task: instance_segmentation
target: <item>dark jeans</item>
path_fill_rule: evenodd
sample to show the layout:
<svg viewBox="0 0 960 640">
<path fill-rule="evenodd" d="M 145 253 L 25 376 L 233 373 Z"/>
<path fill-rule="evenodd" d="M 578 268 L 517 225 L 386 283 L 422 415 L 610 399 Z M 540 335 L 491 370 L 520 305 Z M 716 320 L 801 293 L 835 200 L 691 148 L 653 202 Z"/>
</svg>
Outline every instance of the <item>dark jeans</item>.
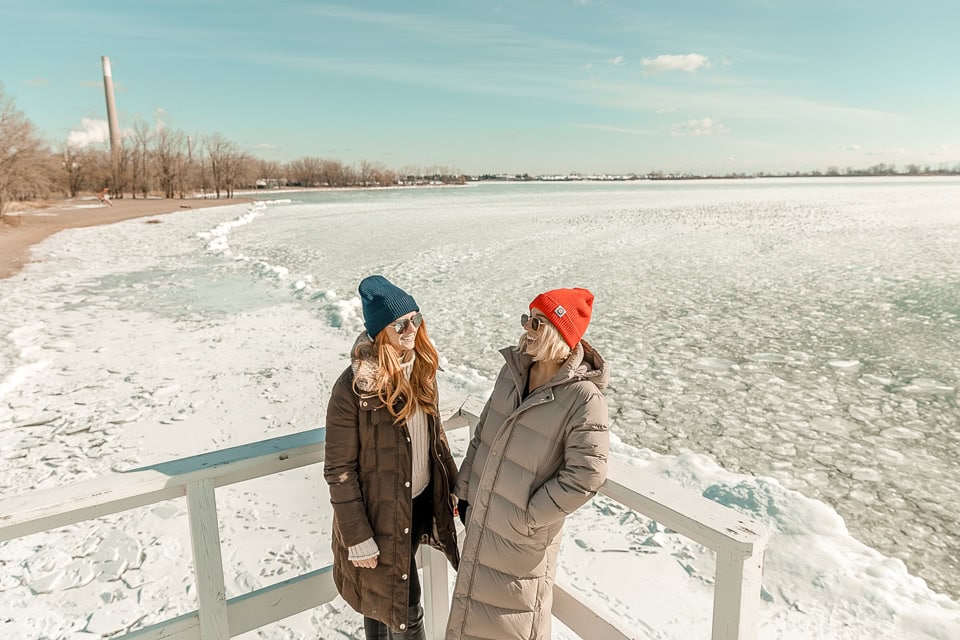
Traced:
<svg viewBox="0 0 960 640">
<path fill-rule="evenodd" d="M 422 589 L 416 563 L 416 555 L 422 535 L 430 533 L 432 526 L 433 511 L 432 496 L 432 487 L 428 486 L 422 493 L 413 499 L 412 510 L 411 543 L 410 566 L 408 573 L 409 584 L 408 607 L 408 629 L 399 634 L 392 632 L 383 622 L 364 616 L 364 629 L 367 640 L 388 640 L 392 638 L 415 638 L 422 637 L 422 612 L 420 608 Z"/>
</svg>

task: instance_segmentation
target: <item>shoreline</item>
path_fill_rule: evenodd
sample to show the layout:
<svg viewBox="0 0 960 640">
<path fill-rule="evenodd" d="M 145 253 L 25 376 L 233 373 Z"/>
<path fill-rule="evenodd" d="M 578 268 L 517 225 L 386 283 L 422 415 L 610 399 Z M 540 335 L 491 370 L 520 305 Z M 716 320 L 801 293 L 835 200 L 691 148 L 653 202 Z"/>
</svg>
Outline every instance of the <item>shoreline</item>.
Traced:
<svg viewBox="0 0 960 640">
<path fill-rule="evenodd" d="M 17 222 L 13 224 L 0 223 L 0 279 L 6 279 L 19 273 L 31 261 L 30 248 L 56 233 L 68 229 L 110 224 L 136 218 L 163 215 L 184 210 L 231 205 L 252 202 L 253 198 L 245 197 L 230 198 L 214 199 L 189 198 L 183 199 L 134 199 L 124 198 L 111 201 L 114 206 L 102 205 L 94 198 L 70 199 L 46 208 L 34 209 L 6 215 Z"/>
</svg>

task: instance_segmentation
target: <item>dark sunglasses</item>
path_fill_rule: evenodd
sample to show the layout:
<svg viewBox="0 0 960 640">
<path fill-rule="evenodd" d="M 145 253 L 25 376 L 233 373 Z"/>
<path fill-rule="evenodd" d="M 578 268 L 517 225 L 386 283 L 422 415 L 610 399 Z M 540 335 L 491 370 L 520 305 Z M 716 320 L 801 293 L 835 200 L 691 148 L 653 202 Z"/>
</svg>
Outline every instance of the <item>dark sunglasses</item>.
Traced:
<svg viewBox="0 0 960 640">
<path fill-rule="evenodd" d="M 545 322 L 545 321 L 537 317 L 526 314 L 521 314 L 521 323 L 522 327 L 527 328 L 528 324 L 530 329 L 535 332 L 538 332 L 540 328 Z"/>
<path fill-rule="evenodd" d="M 422 313 L 418 312 L 409 319 L 398 320 L 391 325 L 398 335 L 407 331 L 407 330 L 411 324 L 415 328 L 419 328 L 423 321 Z"/>
</svg>

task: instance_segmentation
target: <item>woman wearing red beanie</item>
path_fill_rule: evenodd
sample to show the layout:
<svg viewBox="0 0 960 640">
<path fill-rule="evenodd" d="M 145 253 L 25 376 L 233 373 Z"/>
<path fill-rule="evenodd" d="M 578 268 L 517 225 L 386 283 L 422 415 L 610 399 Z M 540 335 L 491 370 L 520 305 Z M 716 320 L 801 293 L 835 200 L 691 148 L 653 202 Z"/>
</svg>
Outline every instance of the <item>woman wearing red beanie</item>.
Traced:
<svg viewBox="0 0 960 640">
<path fill-rule="evenodd" d="M 538 640 L 551 638 L 552 591 L 564 518 L 592 498 L 606 479 L 608 447 L 608 405 L 603 394 L 609 379 L 609 367 L 597 351 L 582 338 L 591 317 L 593 296 L 587 289 L 574 288 L 546 291 L 530 302 L 530 313 L 520 316 L 524 331 L 518 346 L 500 350 L 506 360 L 479 420 L 460 471 L 456 491 L 466 531 L 446 636 L 447 640 L 483 638 Z"/>
<path fill-rule="evenodd" d="M 351 349 L 351 363 L 333 386 L 327 411 L 324 475 L 329 487 L 333 512 L 334 583 L 344 600 L 363 615 L 366 640 L 425 640 L 420 584 L 414 557 L 422 540 L 442 550 L 456 569 L 458 559 L 453 498 L 457 470 L 439 419 L 437 384 L 438 355 L 427 335 L 426 325 L 414 298 L 380 275 L 366 277 L 359 285 L 365 328 Z"/>
</svg>

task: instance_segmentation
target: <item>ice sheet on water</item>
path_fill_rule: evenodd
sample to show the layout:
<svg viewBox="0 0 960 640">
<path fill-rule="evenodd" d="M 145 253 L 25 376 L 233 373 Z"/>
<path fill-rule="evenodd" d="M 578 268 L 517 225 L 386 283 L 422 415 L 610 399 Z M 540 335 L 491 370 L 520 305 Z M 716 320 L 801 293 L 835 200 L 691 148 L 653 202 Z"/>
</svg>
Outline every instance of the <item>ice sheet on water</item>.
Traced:
<svg viewBox="0 0 960 640">
<path fill-rule="evenodd" d="M 960 241 L 957 219 L 942 207 L 944 187 L 908 187 L 910 198 L 899 197 L 901 185 L 779 185 L 739 183 L 719 191 L 521 187 L 432 192 L 354 193 L 300 199 L 222 229 L 226 249 L 196 235 L 245 218 L 251 208 L 192 211 L 144 231 L 142 223 L 74 231 L 45 243 L 29 277 L 0 282 L 0 355 L 6 392 L 0 400 L 0 451 L 14 471 L 0 478 L 4 493 L 135 466 L 146 455 L 163 456 L 188 433 L 201 448 L 227 446 L 249 422 L 257 426 L 242 437 L 261 439 L 268 424 L 282 433 L 318 424 L 327 387 L 346 363 L 346 349 L 363 324 L 355 287 L 362 276 L 382 272 L 416 296 L 444 359 L 443 392 L 487 393 L 502 362 L 497 350 L 520 336 L 519 317 L 535 293 L 555 286 L 587 286 L 598 295 L 588 337 L 612 363 L 610 398 L 613 429 L 627 442 L 668 454 L 664 464 L 675 479 L 694 475 L 675 458 L 687 449 L 705 453 L 729 470 L 775 477 L 781 487 L 835 503 L 855 535 L 888 555 L 904 554 L 912 570 L 947 588 L 956 575 L 954 515 L 959 509 L 951 446 L 956 445 L 958 354 L 946 339 L 959 325 L 945 294 L 960 273 L 955 250 Z M 820 570 L 801 562 L 810 547 L 824 549 L 815 559 L 839 568 L 850 536 L 838 529 L 816 540 L 784 538 L 769 553 L 785 560 L 771 565 L 771 633 L 806 628 L 809 637 L 840 637 L 820 611 L 829 604 L 813 580 Z M 944 637 L 947 622 L 922 588 L 902 575 L 874 569 L 877 590 L 907 594 L 885 602 L 908 621 L 904 638 Z M 676 547 L 681 557 L 655 555 L 651 578 L 698 582 L 690 597 L 709 599 L 707 567 L 690 548 Z M 179 566 L 187 552 L 178 538 L 165 534 L 144 544 L 145 565 Z M 854 603 L 847 621 L 852 634 L 874 617 L 862 586 L 839 580 L 833 590 Z M 596 551 L 601 541 L 585 534 L 563 549 L 577 568 L 620 553 Z M 147 602 L 178 590 L 166 582 L 135 582 Z M 60 416 L 45 424 L 14 429 L 13 417 Z M 653 535 L 664 546 L 669 534 L 638 527 L 636 547 Z M 187 605 L 152 611 L 151 622 L 183 612 Z M 774 507 L 810 515 L 776 492 Z M 151 527 L 179 521 L 154 514 Z M 17 345 L 10 331 L 30 326 Z M 416 227 L 391 227 L 397 220 L 416 220 Z M 633 616 L 633 604 L 608 604 Z M 652 584 L 641 593 L 674 593 Z M 578 581 L 592 586 L 593 575 L 579 572 Z M 856 360 L 855 368 L 830 363 Z"/>
<path fill-rule="evenodd" d="M 945 502 L 960 510 L 959 493 L 950 480 L 950 457 L 927 452 L 944 450 L 951 425 L 960 421 L 956 400 L 957 352 L 944 352 L 942 335 L 958 328 L 949 288 L 960 272 L 953 245 L 960 243 L 960 229 L 945 204 L 954 194 L 956 184 L 766 183 L 705 191 L 674 189 L 659 191 L 640 185 L 600 189 L 591 186 L 466 189 L 435 194 L 433 203 L 408 192 L 313 197 L 305 193 L 294 206 L 272 210 L 270 230 L 251 224 L 231 230 L 231 243 L 271 264 L 290 265 L 292 279 L 312 275 L 318 290 L 336 289 L 343 298 L 321 306 L 330 323 L 352 333 L 361 326 L 358 306 L 344 309 L 362 275 L 381 272 L 414 293 L 425 312 L 433 336 L 451 367 L 450 380 L 465 390 L 488 389 L 501 361 L 495 350 L 517 341 L 519 316 L 535 293 L 554 286 L 588 286 L 598 295 L 588 336 L 614 364 L 611 399 L 616 427 L 632 442 L 669 453 L 690 446 L 711 454 L 732 469 L 771 473 L 791 486 L 836 503 L 859 536 L 888 552 L 916 554 L 915 569 L 941 586 L 948 572 L 937 569 L 946 540 L 931 545 L 899 534 L 897 504 Z M 914 480 L 909 463 L 879 470 L 880 479 L 861 471 L 876 463 L 876 450 L 902 447 L 912 434 L 920 434 L 904 453 L 907 461 L 936 469 L 934 482 Z M 861 481 L 895 488 L 878 496 L 871 510 L 844 499 Z M 325 244 L 323 254 L 290 250 L 308 227 L 338 242 Z M 922 507 L 908 517 L 925 518 L 948 538 L 951 526 Z M 418 223 L 389 234 L 356 233 L 356 229 L 392 228 L 398 218 Z M 918 417 L 928 428 L 903 427 Z"/>
</svg>

